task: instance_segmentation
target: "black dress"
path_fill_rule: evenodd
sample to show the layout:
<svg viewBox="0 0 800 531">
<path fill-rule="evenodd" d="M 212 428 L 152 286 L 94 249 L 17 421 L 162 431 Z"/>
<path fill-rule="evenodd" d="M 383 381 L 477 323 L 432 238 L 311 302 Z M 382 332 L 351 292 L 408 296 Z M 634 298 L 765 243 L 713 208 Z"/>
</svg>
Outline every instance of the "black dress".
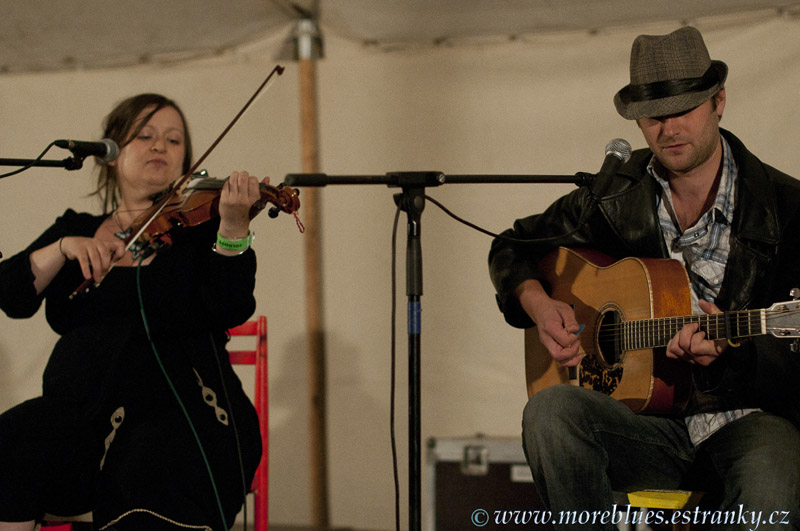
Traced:
<svg viewBox="0 0 800 531">
<path fill-rule="evenodd" d="M 93 236 L 104 217 L 68 211 L 26 250 L 0 263 L 0 307 L 12 318 L 31 317 L 45 299 L 48 324 L 60 335 L 44 372 L 42 396 L 28 401 L 0 415 L 0 521 L 23 521 L 40 518 L 44 512 L 66 515 L 94 510 L 95 528 L 139 529 L 220 528 L 233 525 L 262 453 L 257 416 L 228 360 L 226 330 L 245 321 L 254 313 L 255 254 L 251 249 L 236 257 L 222 256 L 211 251 L 219 221 L 209 222 L 182 233 L 170 248 L 160 251 L 147 267 L 114 267 L 97 289 L 70 301 L 68 295 L 83 281 L 77 261 L 68 261 L 41 296 L 36 296 L 29 260 L 30 253 L 67 235 Z"/>
</svg>

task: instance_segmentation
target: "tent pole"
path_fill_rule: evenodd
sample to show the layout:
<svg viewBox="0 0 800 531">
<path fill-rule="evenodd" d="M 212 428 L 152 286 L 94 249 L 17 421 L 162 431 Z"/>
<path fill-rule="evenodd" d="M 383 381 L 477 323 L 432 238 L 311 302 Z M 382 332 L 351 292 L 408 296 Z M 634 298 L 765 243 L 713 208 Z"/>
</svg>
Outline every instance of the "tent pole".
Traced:
<svg viewBox="0 0 800 531">
<path fill-rule="evenodd" d="M 324 530 L 330 527 L 327 453 L 325 339 L 323 319 L 321 256 L 321 215 L 318 189 L 308 188 L 303 191 L 301 199 L 306 220 L 305 249 L 306 287 L 305 292 L 308 347 L 310 407 L 310 455 L 312 522 L 315 528 Z M 311 173 L 319 172 L 318 128 L 316 86 L 316 64 L 311 45 L 302 41 L 312 37 L 309 24 L 314 22 L 303 18 L 298 23 L 298 57 L 300 92 L 302 163 L 303 171 Z"/>
</svg>

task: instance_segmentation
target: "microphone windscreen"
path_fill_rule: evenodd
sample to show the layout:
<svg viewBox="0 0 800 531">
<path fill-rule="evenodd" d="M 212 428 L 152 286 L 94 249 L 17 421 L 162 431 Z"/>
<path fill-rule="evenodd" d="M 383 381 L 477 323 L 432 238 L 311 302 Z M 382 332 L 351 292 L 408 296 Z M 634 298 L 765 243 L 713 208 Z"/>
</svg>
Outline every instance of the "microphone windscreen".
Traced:
<svg viewBox="0 0 800 531">
<path fill-rule="evenodd" d="M 632 153 L 632 149 L 629 143 L 625 139 L 617 138 L 610 141 L 605 148 L 605 155 L 613 155 L 619 159 L 624 163 L 630 159 Z"/>
<path fill-rule="evenodd" d="M 100 157 L 103 161 L 107 163 L 115 160 L 118 158 L 120 151 L 118 144 L 113 140 L 108 138 L 104 138 L 101 142 L 106 145 L 107 151 L 105 156 Z"/>
</svg>

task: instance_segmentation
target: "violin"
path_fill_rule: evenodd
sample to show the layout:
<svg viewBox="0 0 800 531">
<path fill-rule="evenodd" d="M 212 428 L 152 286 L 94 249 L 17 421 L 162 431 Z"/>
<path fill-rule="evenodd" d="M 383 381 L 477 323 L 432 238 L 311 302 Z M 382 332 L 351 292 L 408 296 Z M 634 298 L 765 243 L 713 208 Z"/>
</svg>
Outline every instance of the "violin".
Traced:
<svg viewBox="0 0 800 531">
<path fill-rule="evenodd" d="M 196 226 L 219 216 L 219 205 L 222 188 L 227 180 L 208 177 L 205 171 L 192 174 L 178 187 L 171 187 L 156 195 L 152 206 L 140 214 L 126 230 L 116 234 L 125 241 L 125 249 L 131 251 L 134 260 L 146 258 L 160 249 L 171 246 L 176 235 L 185 229 Z M 303 233 L 304 227 L 297 213 L 300 206 L 299 191 L 281 184 L 277 186 L 259 183 L 260 199 L 253 204 L 248 214 L 251 220 L 265 209 L 268 204 L 275 205 L 268 210 L 269 217 L 274 218 L 282 212 L 294 215 L 299 231 Z M 87 279 L 70 295 L 70 299 L 89 291 L 93 283 L 92 279 Z"/>
<path fill-rule="evenodd" d="M 191 175 L 181 191 L 173 194 L 170 188 L 155 197 L 153 206 L 142 213 L 122 235 L 125 239 L 127 249 L 131 250 L 134 260 L 148 256 L 157 250 L 172 244 L 174 234 L 186 228 L 195 226 L 219 216 L 219 202 L 222 188 L 227 180 L 208 177 L 203 171 Z M 267 211 L 270 218 L 275 218 L 282 212 L 294 215 L 301 233 L 304 229 L 297 215 L 300 204 L 298 191 L 282 184 L 275 186 L 259 183 L 261 197 L 250 209 L 249 216 L 251 220 L 267 207 L 268 203 L 275 205 Z"/>
</svg>

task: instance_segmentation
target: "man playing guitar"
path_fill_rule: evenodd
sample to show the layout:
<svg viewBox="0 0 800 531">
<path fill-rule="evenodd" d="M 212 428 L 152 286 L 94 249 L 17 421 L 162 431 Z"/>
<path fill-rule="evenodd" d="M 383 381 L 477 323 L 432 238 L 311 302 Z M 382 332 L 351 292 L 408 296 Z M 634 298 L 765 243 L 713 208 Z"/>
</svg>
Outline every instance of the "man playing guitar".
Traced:
<svg viewBox="0 0 800 531">
<path fill-rule="evenodd" d="M 490 270 L 500 307 L 511 326 L 534 329 L 546 363 L 559 368 L 587 365 L 587 350 L 598 349 L 606 307 L 595 308 L 598 321 L 582 322 L 584 301 L 579 295 L 568 301 L 554 296 L 554 278 L 571 285 L 572 275 L 545 270 L 557 247 L 594 249 L 615 260 L 637 257 L 678 260 L 685 267 L 685 286 L 688 308 L 697 315 L 767 307 L 788 297 L 790 290 L 800 284 L 800 253 L 791 240 L 800 228 L 800 182 L 759 161 L 735 136 L 719 127 L 726 102 L 727 65 L 710 58 L 701 34 L 694 28 L 685 27 L 666 35 L 636 37 L 631 54 L 630 83 L 614 96 L 619 115 L 636 121 L 650 149 L 637 150 L 613 177 L 602 198 L 583 187 L 555 201 L 544 213 L 521 219 L 491 245 Z M 533 390 L 523 416 L 523 444 L 539 494 L 551 511 L 610 510 L 615 490 L 698 488 L 686 482 L 700 470 L 717 478 L 715 494 L 707 497 L 714 509 L 785 513 L 782 529 L 800 528 L 800 396 L 797 389 L 800 360 L 790 349 L 791 343 L 767 334 L 743 342 L 711 333 L 694 320 L 682 326 L 652 354 L 685 364 L 690 392 L 680 410 L 641 415 L 602 389 L 571 385 L 549 385 Z M 605 360 L 598 363 L 621 372 L 623 363 Z M 588 529 L 587 524 L 556 525 L 560 529 Z M 730 330 L 731 318 L 719 321 Z M 612 528 L 598 522 L 591 529 Z M 628 290 L 623 278 L 617 290 Z M 754 528 L 752 521 L 740 528 Z M 771 528 L 761 521 L 759 529 Z"/>
</svg>

